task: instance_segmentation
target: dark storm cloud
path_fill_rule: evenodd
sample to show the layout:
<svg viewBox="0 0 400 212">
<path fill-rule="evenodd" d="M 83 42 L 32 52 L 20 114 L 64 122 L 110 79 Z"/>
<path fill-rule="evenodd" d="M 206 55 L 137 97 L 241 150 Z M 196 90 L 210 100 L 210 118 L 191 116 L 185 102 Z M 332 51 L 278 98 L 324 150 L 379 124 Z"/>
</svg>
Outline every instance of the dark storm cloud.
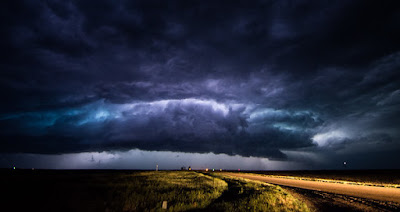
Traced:
<svg viewBox="0 0 400 212">
<path fill-rule="evenodd" d="M 95 1 L 42 1 L 33 3 L 29 1 L 4 2 L 1 8 L 1 35 L 0 120 L 1 152 L 59 153 L 138 148 L 144 150 L 160 150 L 203 153 L 210 152 L 283 159 L 287 156 L 282 152 L 308 148 L 314 151 L 370 150 L 371 144 L 400 148 L 398 128 L 399 124 L 400 55 L 400 15 L 398 2 L 350 1 L 261 1 L 252 3 L 239 1 L 216 2 L 190 1 Z"/>
<path fill-rule="evenodd" d="M 139 148 L 145 150 L 167 150 L 172 151 L 225 153 L 232 155 L 237 154 L 247 156 L 268 156 L 272 158 L 280 158 L 284 157 L 277 147 L 287 147 L 291 149 L 291 145 L 280 144 L 280 142 L 295 143 L 292 139 L 297 136 L 282 133 L 279 128 L 274 129 L 272 126 L 268 126 L 268 131 L 263 130 L 253 133 L 246 133 L 245 130 L 249 124 L 246 118 L 245 108 L 241 105 L 234 105 L 228 106 L 212 101 L 193 99 L 186 99 L 182 100 L 166 100 L 119 105 L 110 105 L 100 102 L 79 109 L 62 111 L 47 114 L 39 113 L 22 114 L 4 118 L 1 122 L 4 127 L 15 126 L 13 130 L 6 130 L 2 133 L 7 135 L 2 150 L 6 152 L 13 148 L 17 148 L 21 151 L 25 151 L 41 153 L 50 153 L 77 152 L 85 150 L 99 151 L 105 149 L 120 149 Z M 14 136 L 18 134 L 27 134 L 24 136 Z"/>
</svg>

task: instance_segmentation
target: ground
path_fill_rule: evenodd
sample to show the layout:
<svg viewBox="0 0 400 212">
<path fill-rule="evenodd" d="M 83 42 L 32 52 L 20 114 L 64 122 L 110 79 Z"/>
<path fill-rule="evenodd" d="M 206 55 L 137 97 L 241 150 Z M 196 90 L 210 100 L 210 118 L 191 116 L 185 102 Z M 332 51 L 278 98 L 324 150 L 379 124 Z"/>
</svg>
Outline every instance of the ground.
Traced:
<svg viewBox="0 0 400 212">
<path fill-rule="evenodd" d="M 162 207 L 162 202 L 167 201 L 167 211 L 290 211 L 308 211 L 307 205 L 278 186 L 265 183 L 251 181 L 213 174 L 189 171 L 112 171 L 92 170 L 72 171 L 50 170 L 1 170 L 2 193 L 7 197 L 2 201 L 15 211 L 143 211 L 165 211 Z"/>
<path fill-rule="evenodd" d="M 399 211 L 400 204 L 374 200 L 286 186 L 279 186 L 257 181 L 234 177 L 226 172 L 166 171 L 100 170 L 23 170 L 1 169 L 0 174 L 0 185 L 5 198 L 2 198 L 3 204 L 14 211 L 147 211 Z M 372 183 L 378 185 L 396 185 L 398 171 L 377 171 L 374 176 L 373 171 L 304 171 L 302 172 L 269 172 L 257 173 L 257 176 L 261 177 L 266 174 L 283 176 L 306 180 L 329 179 L 337 181 L 348 180 L 359 183 Z M 162 209 L 165 200 L 167 209 Z M 246 174 L 254 177 L 255 173 Z"/>
</svg>

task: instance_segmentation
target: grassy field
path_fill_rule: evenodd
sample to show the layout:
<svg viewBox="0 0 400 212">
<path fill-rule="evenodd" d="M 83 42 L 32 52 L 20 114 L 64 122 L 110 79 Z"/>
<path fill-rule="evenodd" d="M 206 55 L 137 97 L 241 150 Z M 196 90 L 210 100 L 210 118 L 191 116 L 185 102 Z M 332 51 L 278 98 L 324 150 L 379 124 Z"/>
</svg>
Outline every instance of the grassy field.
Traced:
<svg viewBox="0 0 400 212">
<path fill-rule="evenodd" d="M 242 179 L 228 178 L 221 175 L 212 175 L 205 173 L 182 171 L 91 171 L 17 170 L 0 170 L 0 179 L 2 192 L 6 197 L 2 199 L 3 205 L 8 205 L 12 211 L 128 211 L 308 211 L 305 204 L 296 199 L 279 187 L 263 183 L 254 182 Z M 167 201 L 167 210 L 162 209 L 162 201 Z"/>
<path fill-rule="evenodd" d="M 173 172 L 169 171 L 160 171 L 158 172 L 141 172 L 133 174 L 120 176 L 114 181 L 109 183 L 109 187 L 112 188 L 113 196 L 111 204 L 111 208 L 123 211 L 142 211 L 146 210 L 153 211 L 161 211 L 163 201 L 167 201 L 168 211 L 183 211 L 193 209 L 205 208 L 215 199 L 219 197 L 227 188 L 227 184 L 224 180 L 214 178 L 200 173 L 193 172 L 177 171 Z"/>
<path fill-rule="evenodd" d="M 222 174 L 214 174 L 213 176 L 220 178 L 227 182 L 229 186 L 229 190 L 224 193 L 220 198 L 207 208 L 207 211 L 309 211 L 309 210 L 305 203 L 295 198 L 290 194 L 278 186 L 256 181 L 247 180 L 242 178 L 229 177 Z"/>
<path fill-rule="evenodd" d="M 319 181 L 339 183 L 348 184 L 353 184 L 370 186 L 389 187 L 400 188 L 400 170 L 314 170 L 312 171 L 254 171 L 249 173 L 286 178 L 305 180 Z"/>
</svg>

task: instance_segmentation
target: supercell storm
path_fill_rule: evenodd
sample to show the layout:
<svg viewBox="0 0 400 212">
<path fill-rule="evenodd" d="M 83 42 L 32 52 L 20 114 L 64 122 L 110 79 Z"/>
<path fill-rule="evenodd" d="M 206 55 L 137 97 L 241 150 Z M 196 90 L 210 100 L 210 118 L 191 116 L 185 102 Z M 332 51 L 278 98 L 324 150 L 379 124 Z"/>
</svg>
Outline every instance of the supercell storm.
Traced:
<svg viewBox="0 0 400 212">
<path fill-rule="evenodd" d="M 393 160 L 399 160 L 400 140 L 400 8 L 397 2 L 357 1 L 242 1 L 159 1 L 80 1 L 27 1 L 2 3 L 1 18 L 0 136 L 0 152 L 8 156 L 15 154 L 62 154 L 92 152 L 122 152 L 134 149 L 148 151 L 163 151 L 183 153 L 209 153 L 264 158 L 271 160 L 296 161 L 328 167 L 344 158 L 361 167 L 375 167 L 383 164 L 390 168 L 400 168 Z"/>
</svg>

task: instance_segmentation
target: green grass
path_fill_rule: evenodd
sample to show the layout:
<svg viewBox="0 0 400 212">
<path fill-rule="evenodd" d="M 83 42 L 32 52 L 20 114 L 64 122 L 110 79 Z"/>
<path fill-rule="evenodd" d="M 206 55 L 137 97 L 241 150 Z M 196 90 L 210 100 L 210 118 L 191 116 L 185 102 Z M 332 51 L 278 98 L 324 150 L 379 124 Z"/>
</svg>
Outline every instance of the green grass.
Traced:
<svg viewBox="0 0 400 212">
<path fill-rule="evenodd" d="M 217 177 L 224 179 L 229 185 L 229 190 L 223 194 L 220 199 L 210 206 L 209 209 L 216 211 L 310 211 L 305 203 L 295 198 L 290 194 L 278 186 L 273 185 L 257 181 L 254 181 L 241 178 L 228 177 L 223 175 L 214 175 Z"/>
<path fill-rule="evenodd" d="M 79 171 L 69 170 L 16 170 L 0 170 L 0 181 L 3 193 L 7 194 L 4 201 L 13 207 L 13 211 L 29 211 L 33 210 L 42 211 L 142 211 L 308 211 L 305 204 L 296 199 L 279 187 L 269 184 L 224 176 L 220 174 L 213 175 L 191 171 L 127 171 L 85 170 Z M 162 201 L 167 201 L 167 210 L 162 209 Z"/>
<path fill-rule="evenodd" d="M 185 211 L 189 210 L 198 211 L 309 211 L 305 203 L 298 200 L 282 189 L 278 186 L 256 181 L 252 181 L 240 178 L 227 177 L 222 175 L 207 175 L 195 172 L 167 172 L 141 172 L 130 175 L 122 176 L 117 180 L 118 184 L 113 183 L 109 186 L 114 186 L 113 195 L 113 204 L 109 207 L 117 211 L 162 211 L 162 201 L 168 201 L 168 211 Z"/>
<path fill-rule="evenodd" d="M 112 197 L 110 208 L 117 211 L 161 211 L 162 201 L 167 201 L 168 207 L 168 211 L 180 211 L 203 208 L 210 204 L 214 199 L 218 198 L 227 187 L 227 183 L 221 179 L 217 179 L 195 172 L 178 172 L 161 171 L 157 172 L 141 172 L 128 175 L 124 175 L 109 184 L 113 188 Z"/>
</svg>

